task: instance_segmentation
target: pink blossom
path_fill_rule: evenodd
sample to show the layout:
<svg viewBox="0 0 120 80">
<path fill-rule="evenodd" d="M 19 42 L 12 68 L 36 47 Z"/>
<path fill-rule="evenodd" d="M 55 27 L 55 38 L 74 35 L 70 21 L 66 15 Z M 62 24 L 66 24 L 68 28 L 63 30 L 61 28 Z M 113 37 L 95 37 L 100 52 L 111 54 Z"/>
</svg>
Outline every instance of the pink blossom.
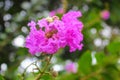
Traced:
<svg viewBox="0 0 120 80">
<path fill-rule="evenodd" d="M 83 26 L 82 22 L 77 19 L 77 18 L 82 16 L 81 12 L 77 11 L 71 11 L 63 15 L 62 20 L 64 23 L 66 27 L 66 28 L 65 32 L 66 30 L 65 35 L 66 45 L 70 47 L 70 52 L 72 52 L 76 50 L 76 49 L 81 50 L 83 45 L 82 43 L 81 43 L 83 39 L 83 35 L 82 35 L 81 31 L 83 27 Z"/>
<path fill-rule="evenodd" d="M 57 13 L 61 14 L 65 13 L 64 12 L 63 8 L 59 8 L 58 10 L 57 8 Z"/>
<path fill-rule="evenodd" d="M 55 16 L 57 12 L 54 10 L 50 12 L 50 16 Z"/>
<path fill-rule="evenodd" d="M 77 67 L 76 63 L 72 62 L 68 62 L 65 66 L 65 70 L 70 73 L 76 73 L 77 71 Z"/>
<path fill-rule="evenodd" d="M 102 19 L 106 20 L 109 19 L 110 16 L 110 12 L 108 10 L 104 10 L 102 11 L 101 11 L 100 15 Z"/>
<path fill-rule="evenodd" d="M 58 43 L 60 43 L 60 39 L 57 38 L 57 34 L 58 35 L 62 32 L 60 32 L 61 28 L 60 30 L 61 27 L 59 28 L 56 26 L 60 26 L 62 25 L 63 28 L 62 22 L 58 20 L 56 20 L 53 22 L 48 24 L 46 20 L 42 19 L 43 20 L 38 20 L 38 25 L 42 25 L 39 27 L 41 27 L 38 31 L 36 28 L 33 32 L 33 28 L 31 28 L 31 32 L 29 34 L 26 39 L 26 47 L 29 48 L 29 52 L 34 55 L 35 53 L 42 52 L 49 54 L 52 54 L 57 52 L 60 47 Z M 45 29 L 46 30 L 42 30 L 43 26 Z M 59 38 L 61 38 L 60 35 Z M 57 30 L 57 33 L 56 32 Z"/>
<path fill-rule="evenodd" d="M 29 50 L 29 52 L 33 55 L 37 53 L 56 54 L 55 53 L 61 48 L 65 48 L 63 47 L 69 46 L 70 48 L 70 52 L 76 51 L 77 50 L 81 50 L 83 45 L 82 43 L 83 37 L 82 33 L 81 32 L 83 26 L 82 22 L 77 19 L 77 18 L 82 16 L 80 11 L 71 11 L 63 15 L 62 20 L 58 20 L 60 19 L 56 16 L 44 18 L 40 20 L 37 21 L 39 22 L 36 22 L 32 21 L 28 23 L 28 26 L 30 26 L 30 32 L 26 39 L 26 46 Z M 37 29 L 36 26 L 39 26 L 40 29 Z"/>
<path fill-rule="evenodd" d="M 63 14 L 64 12 L 63 8 L 59 8 L 59 9 L 51 11 L 50 14 L 50 16 L 55 16 L 57 14 Z"/>
</svg>

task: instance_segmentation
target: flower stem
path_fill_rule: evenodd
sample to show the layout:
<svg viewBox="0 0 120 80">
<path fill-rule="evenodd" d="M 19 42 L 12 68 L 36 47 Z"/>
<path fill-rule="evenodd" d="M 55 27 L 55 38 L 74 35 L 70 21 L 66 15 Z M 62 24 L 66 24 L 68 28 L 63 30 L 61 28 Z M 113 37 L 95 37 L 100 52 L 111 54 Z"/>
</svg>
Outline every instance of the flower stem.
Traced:
<svg viewBox="0 0 120 80">
<path fill-rule="evenodd" d="M 62 5 L 64 12 L 65 13 L 67 9 L 68 5 L 68 4 L 67 0 L 60 0 L 62 1 Z"/>
<path fill-rule="evenodd" d="M 53 55 L 50 55 L 49 59 L 46 64 L 46 65 L 41 73 L 39 73 L 37 77 L 36 76 L 35 80 L 39 80 L 45 72 L 49 65 Z"/>
<path fill-rule="evenodd" d="M 20 80 L 24 80 L 25 79 L 25 75 L 26 71 L 29 67 L 35 63 L 36 63 L 36 61 L 30 64 L 25 68 L 23 73 L 22 74 L 22 79 Z"/>
</svg>

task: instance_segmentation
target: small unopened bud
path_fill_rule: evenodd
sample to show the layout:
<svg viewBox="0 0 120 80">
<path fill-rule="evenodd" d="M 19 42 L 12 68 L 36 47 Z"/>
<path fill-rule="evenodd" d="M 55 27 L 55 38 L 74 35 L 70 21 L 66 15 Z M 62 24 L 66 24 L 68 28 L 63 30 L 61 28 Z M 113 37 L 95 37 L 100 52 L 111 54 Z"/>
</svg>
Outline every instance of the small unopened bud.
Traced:
<svg viewBox="0 0 120 80">
<path fill-rule="evenodd" d="M 48 17 L 45 19 L 49 22 L 53 22 L 53 18 L 52 17 Z"/>
<path fill-rule="evenodd" d="M 46 57 L 45 60 L 47 62 L 51 59 L 48 57 Z"/>
<path fill-rule="evenodd" d="M 53 71 L 51 72 L 53 77 L 57 77 L 58 76 L 58 72 L 57 71 Z"/>
<path fill-rule="evenodd" d="M 59 20 L 59 17 L 57 16 L 53 16 L 54 21 L 55 20 Z"/>
</svg>

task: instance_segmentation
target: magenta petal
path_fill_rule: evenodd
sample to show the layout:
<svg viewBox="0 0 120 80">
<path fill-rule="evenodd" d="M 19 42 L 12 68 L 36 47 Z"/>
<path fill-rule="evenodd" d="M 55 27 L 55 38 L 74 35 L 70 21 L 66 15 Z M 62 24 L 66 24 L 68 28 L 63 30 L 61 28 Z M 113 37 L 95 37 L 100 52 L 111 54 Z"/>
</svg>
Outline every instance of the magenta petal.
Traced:
<svg viewBox="0 0 120 80">
<path fill-rule="evenodd" d="M 81 50 L 83 46 L 82 42 L 83 38 L 83 36 L 81 32 L 83 27 L 83 23 L 76 18 L 83 16 L 82 15 L 80 11 L 71 11 L 63 15 L 62 20 L 55 19 L 54 18 L 52 22 L 49 22 L 44 18 L 40 20 L 39 19 L 37 23 L 36 22 L 32 21 L 28 23 L 28 26 L 30 26 L 30 30 L 31 29 L 29 34 L 26 39 L 26 43 L 25 47 L 29 49 L 29 52 L 33 55 L 37 53 L 56 54 L 55 53 L 61 48 L 63 48 L 67 46 L 70 48 L 70 52 L 76 51 L 77 50 Z M 44 30 L 42 29 L 37 30 L 36 27 L 37 24 L 38 24 L 40 28 L 43 28 L 44 26 Z M 72 71 L 75 72 L 75 70 Z M 52 16 L 51 18 L 53 18 Z"/>
</svg>

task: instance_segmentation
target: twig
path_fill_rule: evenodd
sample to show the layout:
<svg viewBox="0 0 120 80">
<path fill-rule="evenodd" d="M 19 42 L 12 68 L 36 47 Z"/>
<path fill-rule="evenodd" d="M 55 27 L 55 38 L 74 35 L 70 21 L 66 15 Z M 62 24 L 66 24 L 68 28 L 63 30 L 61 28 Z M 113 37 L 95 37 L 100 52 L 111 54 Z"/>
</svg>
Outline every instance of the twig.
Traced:
<svg viewBox="0 0 120 80">
<path fill-rule="evenodd" d="M 50 55 L 50 57 L 46 64 L 46 65 L 41 73 L 39 74 L 38 75 L 35 79 L 35 80 L 39 80 L 45 72 L 48 67 L 50 62 L 53 55 Z"/>
<path fill-rule="evenodd" d="M 22 80 L 24 80 L 25 73 L 28 68 L 29 67 L 35 63 L 37 61 L 34 62 L 30 64 L 25 68 L 23 73 L 22 74 Z"/>
<path fill-rule="evenodd" d="M 64 12 L 65 13 L 67 9 L 68 5 L 68 4 L 67 0 L 61 0 L 62 2 L 62 4 Z"/>
</svg>

